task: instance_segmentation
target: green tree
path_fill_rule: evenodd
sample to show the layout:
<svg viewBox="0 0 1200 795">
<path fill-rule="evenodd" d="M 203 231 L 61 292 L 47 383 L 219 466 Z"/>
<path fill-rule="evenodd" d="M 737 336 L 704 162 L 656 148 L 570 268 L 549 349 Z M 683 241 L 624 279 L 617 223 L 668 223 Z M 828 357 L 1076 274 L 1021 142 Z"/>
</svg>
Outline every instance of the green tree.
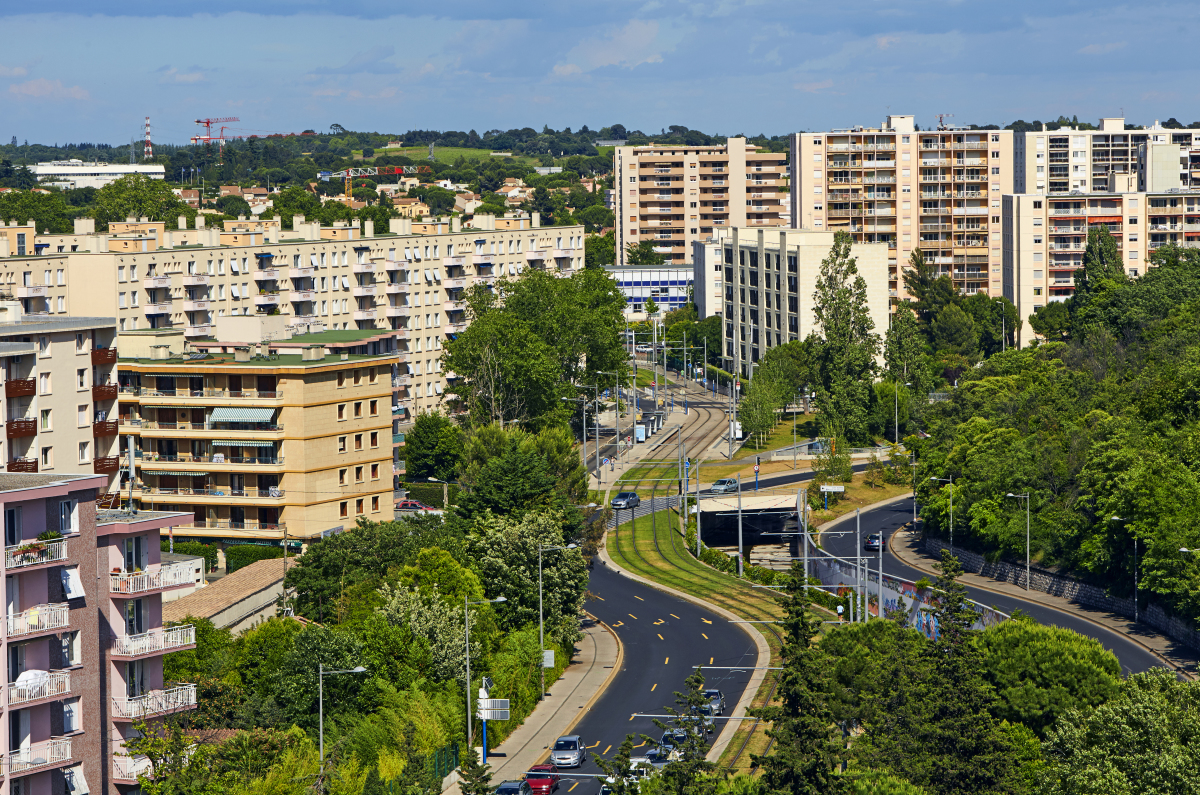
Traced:
<svg viewBox="0 0 1200 795">
<path fill-rule="evenodd" d="M 219 198 L 215 203 L 217 208 L 224 214 L 235 218 L 240 216 L 247 217 L 251 217 L 251 208 L 247 201 L 239 195 L 229 194 Z"/>
<path fill-rule="evenodd" d="M 637 243 L 631 243 L 626 246 L 625 253 L 625 265 L 631 267 L 661 267 L 665 261 L 664 256 L 655 250 L 655 245 L 652 241 L 644 240 Z"/>
<path fill-rule="evenodd" d="M 151 221 L 164 222 L 167 229 L 176 229 L 178 216 L 186 216 L 192 224 L 197 213 L 174 194 L 171 187 L 166 181 L 152 179 L 141 174 L 132 174 L 120 178 L 101 188 L 91 209 L 91 213 L 100 229 L 107 229 L 110 222 L 123 221 L 128 217 L 148 217 Z"/>
<path fill-rule="evenodd" d="M 902 274 L 906 289 L 915 301 L 913 308 L 922 326 L 928 328 L 944 307 L 959 300 L 959 296 L 949 276 L 939 275 L 938 266 L 926 261 L 922 250 L 918 248 L 913 250 L 910 256 L 909 266 Z"/>
<path fill-rule="evenodd" d="M 584 224 L 586 233 L 596 233 L 606 228 L 614 227 L 615 220 L 613 212 L 602 205 L 593 205 L 577 212 L 575 216 L 578 221 Z"/>
<path fill-rule="evenodd" d="M 460 463 L 463 449 L 463 435 L 461 429 L 443 414 L 436 412 L 420 412 L 416 418 L 412 427 L 405 435 L 404 455 L 407 475 L 417 481 L 432 477 L 444 481 L 453 481 Z"/>
<path fill-rule="evenodd" d="M 610 231 L 604 235 L 594 234 L 585 236 L 585 268 L 602 268 L 607 265 L 615 264 L 615 234 Z"/>
<path fill-rule="evenodd" d="M 1066 338 L 1069 333 L 1071 326 L 1070 312 L 1065 302 L 1053 301 L 1045 305 L 1038 307 L 1028 319 L 1033 331 L 1048 341 L 1060 341 Z"/>
<path fill-rule="evenodd" d="M 21 223 L 33 222 L 39 234 L 67 234 L 73 232 L 72 214 L 61 193 L 41 193 L 32 191 L 14 190 L 0 193 L 0 220 L 5 222 L 14 221 Z"/>
<path fill-rule="evenodd" d="M 1106 226 L 1094 225 L 1089 228 L 1083 259 L 1083 267 L 1075 270 L 1074 275 L 1075 294 L 1072 303 L 1077 304 L 1086 303 L 1104 280 L 1125 281 L 1126 277 L 1122 257 L 1115 238 L 1111 234 Z"/>
<path fill-rule="evenodd" d="M 712 774 L 717 768 L 717 764 L 706 759 L 708 748 L 704 716 L 700 709 L 710 702 L 703 694 L 704 678 L 701 670 L 697 668 L 685 679 L 685 692 L 675 691 L 675 708 L 668 708 L 674 716 L 668 723 L 654 718 L 655 725 L 662 731 L 675 731 L 676 747 L 681 753 L 681 758 L 668 763 L 659 775 L 666 791 L 678 795 L 715 795 L 718 781 Z M 657 742 L 656 738 L 644 737 L 647 742 Z M 684 735 L 679 741 L 679 732 Z"/>
<path fill-rule="evenodd" d="M 938 314 L 933 323 L 931 331 L 934 348 L 938 351 L 952 353 L 969 358 L 977 354 L 978 344 L 974 320 L 956 304 L 946 304 Z"/>
<path fill-rule="evenodd" d="M 467 750 L 460 760 L 460 789 L 463 795 L 491 795 L 496 790 L 491 784 L 491 767 L 481 763 L 479 757 L 472 748 Z"/>
<path fill-rule="evenodd" d="M 651 298 L 647 298 L 644 304 L 644 309 L 647 315 L 653 317 L 658 313 L 659 309 L 658 304 Z"/>
</svg>

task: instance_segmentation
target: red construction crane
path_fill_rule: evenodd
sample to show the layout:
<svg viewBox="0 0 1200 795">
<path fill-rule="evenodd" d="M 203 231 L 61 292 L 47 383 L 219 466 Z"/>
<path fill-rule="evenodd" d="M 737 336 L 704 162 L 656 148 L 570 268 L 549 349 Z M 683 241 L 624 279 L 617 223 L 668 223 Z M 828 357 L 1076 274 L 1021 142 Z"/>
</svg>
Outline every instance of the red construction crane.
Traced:
<svg viewBox="0 0 1200 795">
<path fill-rule="evenodd" d="M 384 166 L 360 168 L 350 168 L 335 172 L 319 172 L 318 176 L 323 181 L 327 181 L 332 177 L 343 177 L 345 182 L 344 192 L 348 198 L 351 194 L 352 177 L 383 175 L 403 174 L 432 173 L 432 169 L 428 166 L 421 165 L 419 166 Z"/>
<path fill-rule="evenodd" d="M 223 145 L 226 138 L 224 134 L 225 127 L 221 127 L 219 135 L 215 137 L 211 135 L 213 125 L 228 122 L 235 122 L 241 120 L 236 117 L 223 117 L 219 118 L 208 118 L 195 120 L 196 124 L 203 125 L 206 129 L 204 136 L 195 136 L 191 138 L 191 143 L 196 144 L 201 143 L 218 142 L 218 145 Z"/>
</svg>

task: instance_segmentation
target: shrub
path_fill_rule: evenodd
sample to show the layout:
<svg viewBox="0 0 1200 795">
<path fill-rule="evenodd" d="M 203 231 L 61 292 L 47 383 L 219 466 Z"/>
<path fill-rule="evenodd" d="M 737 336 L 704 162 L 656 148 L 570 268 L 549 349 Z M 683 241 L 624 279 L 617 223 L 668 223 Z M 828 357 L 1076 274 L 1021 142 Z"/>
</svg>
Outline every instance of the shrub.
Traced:
<svg viewBox="0 0 1200 795">
<path fill-rule="evenodd" d="M 178 554 L 193 555 L 204 557 L 207 571 L 215 570 L 218 563 L 218 551 L 214 545 L 206 544 L 196 541 L 179 541 L 174 544 L 174 552 Z M 170 551 L 170 541 L 166 538 L 161 538 L 161 551 L 166 552 Z"/>
<path fill-rule="evenodd" d="M 225 551 L 227 574 L 231 574 L 237 570 L 260 560 L 280 558 L 283 556 L 283 547 L 247 544 L 228 546 Z"/>
<path fill-rule="evenodd" d="M 401 488 L 407 491 L 407 499 L 413 499 L 435 508 L 447 508 L 443 503 L 443 486 L 439 483 L 410 483 L 401 484 Z M 451 483 L 448 488 L 448 494 L 450 505 L 456 505 L 459 487 Z"/>
</svg>

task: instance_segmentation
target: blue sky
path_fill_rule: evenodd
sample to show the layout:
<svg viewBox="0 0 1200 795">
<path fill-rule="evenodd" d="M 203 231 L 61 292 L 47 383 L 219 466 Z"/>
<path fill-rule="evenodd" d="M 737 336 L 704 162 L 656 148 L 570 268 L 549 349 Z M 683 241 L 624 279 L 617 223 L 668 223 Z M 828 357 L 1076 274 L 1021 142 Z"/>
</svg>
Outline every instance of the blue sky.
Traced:
<svg viewBox="0 0 1200 795">
<path fill-rule="evenodd" d="M 886 113 L 914 113 L 923 126 L 937 113 L 954 113 L 954 123 L 997 123 L 1078 115 L 1082 121 L 1121 113 L 1137 124 L 1175 116 L 1185 123 L 1199 119 L 1200 67 L 1192 55 L 1200 18 L 1191 2 L 913 0 L 837 0 L 830 2 L 758 0 L 535 2 L 386 3 L 381 0 L 260 0 L 245 11 L 222 12 L 217 4 L 59 0 L 54 14 L 13 14 L 0 10 L 0 140 L 126 142 L 150 115 L 156 141 L 183 142 L 195 132 L 194 118 L 238 115 L 240 132 L 324 131 L 334 122 L 351 129 L 399 132 L 414 128 L 466 129 L 623 125 L 648 130 L 679 124 L 721 134 L 786 132 L 879 123 Z"/>
</svg>

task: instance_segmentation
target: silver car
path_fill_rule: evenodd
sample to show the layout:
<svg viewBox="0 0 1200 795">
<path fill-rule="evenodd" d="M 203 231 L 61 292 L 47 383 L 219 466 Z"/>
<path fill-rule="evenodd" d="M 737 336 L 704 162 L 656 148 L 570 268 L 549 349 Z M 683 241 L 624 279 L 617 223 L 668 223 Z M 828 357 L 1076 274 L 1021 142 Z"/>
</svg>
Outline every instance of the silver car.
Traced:
<svg viewBox="0 0 1200 795">
<path fill-rule="evenodd" d="M 583 764 L 586 754 L 585 744 L 578 735 L 571 735 L 558 738 L 551 752 L 550 759 L 551 763 L 559 767 L 578 767 Z"/>
<path fill-rule="evenodd" d="M 738 481 L 734 478 L 723 478 L 713 483 L 709 491 L 714 494 L 733 493 L 737 491 L 738 487 Z"/>
<path fill-rule="evenodd" d="M 614 509 L 631 509 L 640 506 L 640 497 L 634 492 L 620 492 L 611 500 L 611 507 Z"/>
<path fill-rule="evenodd" d="M 708 699 L 711 707 L 716 715 L 723 715 L 725 707 L 725 702 L 723 694 L 719 689 L 707 689 L 703 691 L 704 697 Z"/>
</svg>

